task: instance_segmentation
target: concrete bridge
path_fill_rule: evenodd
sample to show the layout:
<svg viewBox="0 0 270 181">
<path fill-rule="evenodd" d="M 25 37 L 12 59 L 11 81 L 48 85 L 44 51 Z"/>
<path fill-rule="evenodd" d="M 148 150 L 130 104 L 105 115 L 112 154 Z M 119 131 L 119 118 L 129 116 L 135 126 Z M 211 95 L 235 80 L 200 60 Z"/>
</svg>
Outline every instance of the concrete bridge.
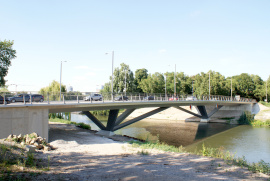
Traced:
<svg viewBox="0 0 270 181">
<path fill-rule="evenodd" d="M 81 111 L 101 129 L 100 134 L 111 135 L 115 131 L 141 120 L 152 115 L 160 112 L 170 107 L 175 107 L 180 111 L 184 111 L 192 115 L 200 118 L 202 122 L 208 122 L 211 116 L 220 110 L 237 110 L 242 112 L 247 111 L 251 112 L 252 114 L 256 114 L 260 111 L 256 101 L 249 99 L 231 100 L 227 97 L 221 96 L 206 100 L 185 100 L 163 101 L 159 100 L 147 101 L 120 101 L 122 102 L 104 101 L 83 102 L 75 101 L 55 101 L 39 103 L 16 103 L 0 105 L 0 138 L 6 137 L 10 134 L 26 134 L 36 132 L 41 136 L 48 139 L 48 113 L 70 112 Z M 107 125 L 104 125 L 89 111 L 93 110 L 110 110 L 109 113 Z M 127 121 L 123 122 L 134 110 L 146 107 L 157 107 L 154 110 Z M 191 111 L 183 108 L 185 106 L 193 106 L 197 108 L 197 113 Z M 125 111 L 120 115 L 118 117 L 119 109 L 125 109 Z M 212 107 L 212 110 L 206 112 L 206 106 Z"/>
</svg>

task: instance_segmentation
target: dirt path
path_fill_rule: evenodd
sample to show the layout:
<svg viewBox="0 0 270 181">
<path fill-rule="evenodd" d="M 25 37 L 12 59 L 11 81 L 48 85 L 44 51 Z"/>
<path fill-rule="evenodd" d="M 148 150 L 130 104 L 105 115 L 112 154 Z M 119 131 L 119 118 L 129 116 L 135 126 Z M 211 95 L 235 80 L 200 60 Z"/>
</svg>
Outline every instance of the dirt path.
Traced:
<svg viewBox="0 0 270 181">
<path fill-rule="evenodd" d="M 266 180 L 270 178 L 263 174 L 254 174 L 245 169 L 234 166 L 227 166 L 222 160 L 187 154 L 166 153 L 154 150 L 147 150 L 150 154 L 148 155 L 138 154 L 139 149 L 132 148 L 126 143 L 120 142 L 130 139 L 120 136 L 114 136 L 115 141 L 111 139 L 96 135 L 93 131 L 88 131 L 77 128 L 71 125 L 57 124 L 50 124 L 50 143 L 58 149 L 45 153 L 39 153 L 38 155 L 46 160 L 49 155 L 50 159 L 50 170 L 40 175 L 36 176 L 36 180 L 125 180 L 199 180 Z"/>
</svg>

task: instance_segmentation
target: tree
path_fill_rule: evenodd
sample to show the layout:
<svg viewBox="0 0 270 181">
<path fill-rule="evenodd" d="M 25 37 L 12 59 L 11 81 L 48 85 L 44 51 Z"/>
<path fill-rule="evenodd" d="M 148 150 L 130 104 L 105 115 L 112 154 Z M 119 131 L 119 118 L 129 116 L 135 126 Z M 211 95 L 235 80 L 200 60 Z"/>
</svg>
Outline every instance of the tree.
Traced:
<svg viewBox="0 0 270 181">
<path fill-rule="evenodd" d="M 157 72 L 154 74 L 149 74 L 147 78 L 142 80 L 139 85 L 141 89 L 142 89 L 144 93 L 165 93 L 165 82 L 163 74 Z"/>
<path fill-rule="evenodd" d="M 5 41 L 0 41 L 0 87 L 5 85 L 6 81 L 4 78 L 7 75 L 9 67 L 11 66 L 11 60 L 15 58 L 16 58 L 16 49 L 15 51 L 12 47 L 14 43 L 15 42 L 11 41 L 3 40 Z"/>
<path fill-rule="evenodd" d="M 252 76 L 246 73 L 243 73 L 239 75 L 234 77 L 234 78 L 237 83 L 235 88 L 236 94 L 240 95 L 242 97 L 250 98 L 254 98 L 254 91 L 256 86 L 255 85 L 253 81 Z"/>
<path fill-rule="evenodd" d="M 39 93 L 43 95 L 45 100 L 47 100 L 48 98 L 47 96 L 49 92 L 49 101 L 50 100 L 54 100 L 52 101 L 59 100 L 60 92 L 60 83 L 54 80 L 53 80 L 51 84 L 48 86 L 40 89 Z M 61 85 L 61 91 L 62 93 L 66 92 L 66 87 L 65 85 Z"/>
<path fill-rule="evenodd" d="M 137 69 L 135 72 L 135 77 L 134 82 L 135 88 L 136 90 L 134 91 L 142 93 L 143 91 L 140 86 L 140 84 L 139 86 L 140 82 L 144 79 L 147 79 L 148 75 L 148 70 L 144 68 L 140 69 Z"/>
</svg>

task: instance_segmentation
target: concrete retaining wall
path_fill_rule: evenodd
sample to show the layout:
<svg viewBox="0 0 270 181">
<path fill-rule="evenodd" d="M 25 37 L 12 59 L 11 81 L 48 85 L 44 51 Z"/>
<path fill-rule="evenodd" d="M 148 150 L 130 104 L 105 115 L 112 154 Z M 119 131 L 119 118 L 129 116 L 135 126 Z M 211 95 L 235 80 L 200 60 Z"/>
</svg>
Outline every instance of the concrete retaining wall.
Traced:
<svg viewBox="0 0 270 181">
<path fill-rule="evenodd" d="M 21 135 L 28 134 L 34 132 L 35 132 L 39 135 L 48 140 L 48 109 L 32 108 L 27 107 L 25 108 L 12 108 L 0 109 L 0 139 L 5 138 L 9 135 L 12 134 L 16 135 L 23 134 Z"/>
</svg>

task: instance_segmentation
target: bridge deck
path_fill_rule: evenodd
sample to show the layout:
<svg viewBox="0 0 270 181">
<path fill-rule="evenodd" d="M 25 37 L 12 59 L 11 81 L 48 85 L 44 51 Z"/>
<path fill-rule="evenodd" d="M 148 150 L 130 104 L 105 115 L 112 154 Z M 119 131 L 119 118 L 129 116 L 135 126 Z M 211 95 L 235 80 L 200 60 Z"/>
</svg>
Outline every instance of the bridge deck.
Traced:
<svg viewBox="0 0 270 181">
<path fill-rule="evenodd" d="M 116 102 L 108 101 L 104 102 L 100 101 L 96 101 L 90 102 L 82 101 L 78 103 L 77 101 L 67 101 L 64 103 L 59 101 L 55 101 L 48 103 L 49 102 L 35 103 L 13 103 L 5 105 L 0 105 L 0 109 L 11 108 L 21 108 L 25 107 L 38 108 L 44 108 L 49 110 L 49 113 L 65 112 L 86 111 L 97 110 L 128 109 L 133 109 L 149 107 L 165 107 L 188 106 L 199 106 L 216 105 L 231 106 L 235 106 L 247 104 L 252 104 L 255 102 L 248 102 L 230 101 L 210 100 L 212 101 L 206 100 L 199 100 L 197 101 L 124 101 Z"/>
</svg>

